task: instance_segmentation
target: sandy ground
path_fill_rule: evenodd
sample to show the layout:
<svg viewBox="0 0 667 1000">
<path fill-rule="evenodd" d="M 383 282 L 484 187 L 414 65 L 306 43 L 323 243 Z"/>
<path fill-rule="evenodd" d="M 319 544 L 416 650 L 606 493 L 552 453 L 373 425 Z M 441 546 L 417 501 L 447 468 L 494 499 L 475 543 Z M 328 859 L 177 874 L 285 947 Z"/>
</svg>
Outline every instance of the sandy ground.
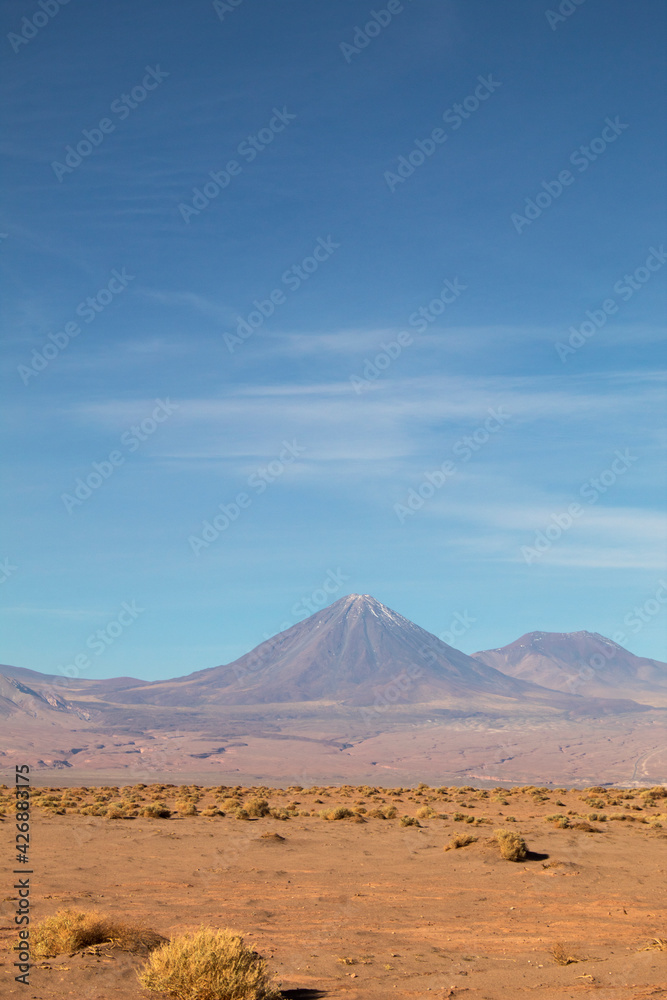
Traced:
<svg viewBox="0 0 667 1000">
<path fill-rule="evenodd" d="M 123 790 L 78 792 L 52 793 L 53 802 L 33 806 L 31 857 L 34 922 L 66 905 L 145 925 L 167 936 L 204 925 L 235 928 L 264 955 L 287 997 L 380 1000 L 431 996 L 481 1000 L 539 996 L 548 1000 L 594 995 L 597 1000 L 667 999 L 667 952 L 645 946 L 653 939 L 666 937 L 663 908 L 667 862 L 667 799 L 634 791 L 445 790 L 301 789 L 259 791 L 278 809 L 291 806 L 291 818 L 236 819 L 228 790 L 149 788 L 135 790 L 135 810 L 157 797 L 174 811 L 169 819 L 110 819 L 71 811 L 96 802 L 98 811 L 123 798 Z M 10 947 L 16 942 L 11 874 L 6 875 L 0 914 L 0 995 L 45 1000 L 74 997 L 95 1000 L 150 1000 L 135 978 L 143 958 L 105 946 L 35 962 L 28 987 L 14 984 Z M 525 862 L 503 861 L 491 836 L 499 825 L 522 833 L 532 853 Z M 9 810 L 0 828 L 3 856 L 13 868 L 14 819 Z M 318 811 L 340 805 L 365 812 L 364 819 L 323 820 Z M 426 805 L 448 818 L 419 818 L 420 826 L 401 826 L 400 819 Z M 199 812 L 217 801 L 226 816 L 184 815 L 185 793 Z M 602 832 L 557 827 L 545 816 L 566 815 L 570 824 L 585 821 Z M 443 851 L 453 834 L 472 833 L 478 842 L 456 850 Z M 399 815 L 391 820 L 368 816 L 372 810 L 394 804 Z M 557 965 L 551 949 L 559 943 L 576 962 Z M 235 798 L 246 803 L 258 793 L 241 789 Z M 454 814 L 475 817 L 475 821 L 454 820 Z"/>
<path fill-rule="evenodd" d="M 363 784 L 412 785 L 424 780 L 430 784 L 541 783 L 547 779 L 555 785 L 592 785 L 602 780 L 620 785 L 661 782 L 667 772 L 666 710 L 575 720 L 542 713 L 504 719 L 477 714 L 469 718 L 432 719 L 428 716 L 414 717 L 403 707 L 380 712 L 363 708 L 319 712 L 310 705 L 308 717 L 300 717 L 300 706 L 263 706 L 265 716 L 276 715 L 270 723 L 258 716 L 259 708 L 236 708 L 209 729 L 191 729 L 186 716 L 169 728 L 151 731 L 134 730 L 127 724 L 102 731 L 56 712 L 53 719 L 9 718 L 4 724 L 0 759 L 5 774 L 17 764 L 30 764 L 33 783 L 71 785 L 168 781 L 260 785 Z"/>
</svg>

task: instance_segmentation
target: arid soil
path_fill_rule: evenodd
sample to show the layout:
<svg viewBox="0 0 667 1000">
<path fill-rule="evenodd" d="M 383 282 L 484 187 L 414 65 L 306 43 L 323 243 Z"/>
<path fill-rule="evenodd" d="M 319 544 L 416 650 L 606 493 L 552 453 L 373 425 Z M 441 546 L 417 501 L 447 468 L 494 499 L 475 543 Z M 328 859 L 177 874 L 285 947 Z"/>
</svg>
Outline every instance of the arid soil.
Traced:
<svg viewBox="0 0 667 1000">
<path fill-rule="evenodd" d="M 310 717 L 289 716 L 283 706 L 283 714 L 269 722 L 257 717 L 257 710 L 238 709 L 215 727 L 192 729 L 192 720 L 177 720 L 171 729 L 136 731 L 124 726 L 104 732 L 80 723 L 72 730 L 70 718 L 57 716 L 58 727 L 41 719 L 6 720 L 0 761 L 8 774 L 15 764 L 29 763 L 34 783 L 74 785 L 165 781 L 252 784 L 392 784 L 541 783 L 546 775 L 556 785 L 591 785 L 601 780 L 621 785 L 662 782 L 667 771 L 664 710 L 598 719 L 576 720 L 527 714 L 524 718 L 495 718 L 478 714 L 470 718 L 438 720 L 437 715 L 405 716 L 399 708 L 380 712 L 364 709 L 345 714 L 311 710 Z"/>
<path fill-rule="evenodd" d="M 63 907 L 92 910 L 170 935 L 206 925 L 236 929 L 265 956 L 286 997 L 379 1000 L 433 996 L 485 1000 L 538 996 L 547 1000 L 593 996 L 598 1000 L 641 1000 L 667 997 L 664 907 L 667 861 L 667 789 L 426 788 L 322 787 L 288 789 L 136 785 L 123 788 L 34 789 L 30 858 L 33 901 L 32 925 Z M 135 978 L 144 958 L 109 946 L 35 961 L 28 988 L 14 983 L 11 950 L 16 941 L 12 874 L 6 874 L 0 917 L 0 995 L 45 1000 L 68 998 L 99 1000 L 150 1000 Z M 492 833 L 500 826 L 523 834 L 531 853 L 520 863 L 502 859 Z M 14 869 L 13 795 L 3 788 L 5 814 L 0 831 L 6 873 Z M 458 833 L 479 838 L 471 845 L 446 851 L 442 849 Z M 320 815 L 339 807 L 350 812 L 339 819 Z M 154 819 L 142 814 L 163 808 L 170 816 Z"/>
</svg>

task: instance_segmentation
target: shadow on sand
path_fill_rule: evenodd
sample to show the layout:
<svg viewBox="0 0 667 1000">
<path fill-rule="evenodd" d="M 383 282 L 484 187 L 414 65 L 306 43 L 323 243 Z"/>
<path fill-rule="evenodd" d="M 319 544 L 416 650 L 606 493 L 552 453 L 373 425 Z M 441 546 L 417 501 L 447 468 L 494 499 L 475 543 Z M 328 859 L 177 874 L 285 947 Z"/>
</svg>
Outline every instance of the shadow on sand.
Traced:
<svg viewBox="0 0 667 1000">
<path fill-rule="evenodd" d="M 528 850 L 526 856 L 524 859 L 526 861 L 540 861 L 545 860 L 549 858 L 549 854 L 535 852 Z"/>
<path fill-rule="evenodd" d="M 282 990 L 282 994 L 285 1000 L 318 1000 L 327 996 L 325 992 L 316 989 L 299 988 L 295 989 Z"/>
</svg>

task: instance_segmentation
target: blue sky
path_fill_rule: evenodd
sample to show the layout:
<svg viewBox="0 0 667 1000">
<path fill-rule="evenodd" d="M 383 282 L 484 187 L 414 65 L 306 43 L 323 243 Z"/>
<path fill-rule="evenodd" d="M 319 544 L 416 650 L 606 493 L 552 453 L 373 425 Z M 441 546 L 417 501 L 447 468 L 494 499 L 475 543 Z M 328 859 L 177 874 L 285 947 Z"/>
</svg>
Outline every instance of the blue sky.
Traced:
<svg viewBox="0 0 667 1000">
<path fill-rule="evenodd" d="M 534 0 L 392 0 L 392 4 L 285 2 L 57 1 L 8 0 L 3 6 L 6 198 L 2 218 L 5 435 L 2 661 L 54 673 L 86 655 L 85 676 L 173 676 L 231 660 L 318 607 L 351 592 L 368 593 L 467 652 L 505 644 L 528 630 L 602 632 L 639 654 L 665 658 L 664 561 L 663 354 L 666 264 L 664 194 L 664 6 L 656 0 L 543 4 Z"/>
</svg>

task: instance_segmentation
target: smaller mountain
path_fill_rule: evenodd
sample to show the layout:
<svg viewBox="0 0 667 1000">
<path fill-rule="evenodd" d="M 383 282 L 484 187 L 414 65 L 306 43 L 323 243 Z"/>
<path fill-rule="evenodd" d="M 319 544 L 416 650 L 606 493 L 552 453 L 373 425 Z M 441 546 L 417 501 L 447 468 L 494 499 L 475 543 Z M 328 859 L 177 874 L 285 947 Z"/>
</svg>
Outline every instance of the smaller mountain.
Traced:
<svg viewBox="0 0 667 1000">
<path fill-rule="evenodd" d="M 41 690 L 36 690 L 14 677 L 0 674 L 0 716 L 5 718 L 15 715 L 25 715 L 35 718 L 43 718 L 54 712 L 77 716 L 80 719 L 88 718 L 88 714 L 80 708 L 72 704 L 55 691 L 45 687 Z"/>
<path fill-rule="evenodd" d="M 430 708 L 525 713 L 528 702 L 536 711 L 587 711 L 591 714 L 640 710 L 640 706 L 619 697 L 592 702 L 566 691 L 549 690 L 532 682 L 513 677 L 450 646 L 369 595 L 350 594 L 263 643 L 234 662 L 166 681 L 151 682 L 116 692 L 115 700 L 124 704 L 199 709 L 285 704 L 356 707 L 378 705 L 383 713 L 393 706 L 413 706 L 420 714 Z"/>
<path fill-rule="evenodd" d="M 508 675 L 556 691 L 580 695 L 584 697 L 630 699 L 645 705 L 667 708 L 667 664 L 656 660 L 636 656 L 621 646 L 600 634 L 584 631 L 569 633 L 556 633 L 536 631 L 524 635 L 506 646 L 472 654 L 475 659 Z"/>
</svg>

